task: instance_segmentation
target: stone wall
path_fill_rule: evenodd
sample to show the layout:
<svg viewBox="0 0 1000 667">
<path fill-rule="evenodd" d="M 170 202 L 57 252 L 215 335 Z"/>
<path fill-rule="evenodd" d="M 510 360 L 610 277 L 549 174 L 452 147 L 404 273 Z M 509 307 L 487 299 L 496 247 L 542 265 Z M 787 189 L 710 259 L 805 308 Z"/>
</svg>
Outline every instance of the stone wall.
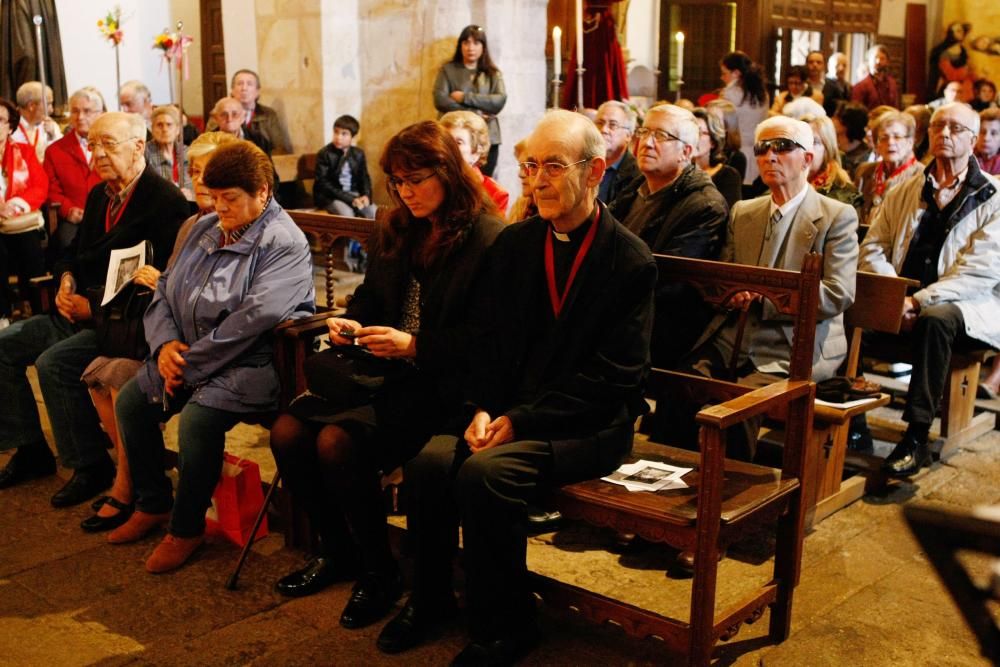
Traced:
<svg viewBox="0 0 1000 667">
<path fill-rule="evenodd" d="M 545 76 L 545 0 L 416 0 L 255 0 L 258 67 L 263 83 L 262 102 L 276 108 L 288 124 L 295 152 L 314 152 L 330 140 L 332 121 L 345 112 L 359 117 L 362 129 L 357 142 L 367 153 L 379 203 L 388 203 L 377 164 L 384 143 L 399 129 L 419 120 L 438 117 L 432 101 L 433 84 L 440 65 L 451 57 L 460 29 L 473 22 L 485 27 L 492 56 L 503 72 L 509 100 L 500 118 L 503 140 L 497 177 L 515 196 L 520 191 L 512 152 L 514 144 L 528 133 L 544 110 Z"/>
</svg>

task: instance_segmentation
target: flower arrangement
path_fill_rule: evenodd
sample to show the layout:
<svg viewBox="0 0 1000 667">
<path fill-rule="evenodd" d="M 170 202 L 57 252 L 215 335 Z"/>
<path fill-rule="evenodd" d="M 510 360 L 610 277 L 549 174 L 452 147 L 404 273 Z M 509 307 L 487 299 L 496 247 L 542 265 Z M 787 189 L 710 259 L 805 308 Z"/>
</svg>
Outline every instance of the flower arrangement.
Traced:
<svg viewBox="0 0 1000 667">
<path fill-rule="evenodd" d="M 155 36 L 153 45 L 152 46 L 153 49 L 159 49 L 163 51 L 165 55 L 170 53 L 174 45 L 174 35 L 169 32 L 165 29 L 163 32 Z"/>
<path fill-rule="evenodd" d="M 97 21 L 97 26 L 99 31 L 106 41 L 117 47 L 121 42 L 123 38 L 123 33 L 121 29 L 121 7 L 116 5 L 104 18 Z"/>
</svg>

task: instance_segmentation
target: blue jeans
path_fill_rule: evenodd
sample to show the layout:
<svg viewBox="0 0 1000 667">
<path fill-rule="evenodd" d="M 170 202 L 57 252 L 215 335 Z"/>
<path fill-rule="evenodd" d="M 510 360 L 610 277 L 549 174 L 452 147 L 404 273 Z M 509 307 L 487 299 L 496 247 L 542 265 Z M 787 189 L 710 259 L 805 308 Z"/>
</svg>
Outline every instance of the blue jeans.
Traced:
<svg viewBox="0 0 1000 667">
<path fill-rule="evenodd" d="M 79 469 L 99 462 L 106 457 L 107 438 L 102 429 L 86 388 L 80 379 L 85 367 L 98 355 L 96 331 L 89 329 L 80 329 L 59 315 L 39 315 L 15 323 L 0 332 L 0 384 L 3 388 L 4 400 L 0 401 L 0 450 L 45 443 L 34 396 L 26 376 L 26 368 L 34 363 L 38 372 L 39 382 L 62 464 L 73 469 Z"/>
<path fill-rule="evenodd" d="M 151 403 L 139 387 L 138 382 L 133 378 L 120 390 L 115 409 L 121 438 L 129 463 L 137 509 L 147 513 L 160 514 L 173 510 L 169 530 L 176 537 L 196 537 L 204 533 L 206 511 L 210 506 L 213 492 L 221 474 L 226 433 L 250 415 L 201 406 L 189 400 L 191 395 L 175 395 L 169 402 L 170 410 L 165 412 L 161 403 Z M 180 416 L 178 435 L 179 453 L 179 479 L 175 499 L 172 493 L 172 484 L 165 472 L 164 461 L 165 447 L 159 424 L 179 412 Z"/>
</svg>

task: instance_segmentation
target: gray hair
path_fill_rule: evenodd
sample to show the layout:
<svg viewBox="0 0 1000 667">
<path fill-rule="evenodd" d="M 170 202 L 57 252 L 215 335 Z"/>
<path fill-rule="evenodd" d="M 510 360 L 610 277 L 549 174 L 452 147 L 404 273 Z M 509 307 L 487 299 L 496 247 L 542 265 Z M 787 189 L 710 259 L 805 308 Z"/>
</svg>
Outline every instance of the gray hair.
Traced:
<svg viewBox="0 0 1000 667">
<path fill-rule="evenodd" d="M 130 93 L 134 96 L 142 97 L 144 101 L 152 101 L 152 94 L 148 87 L 140 81 L 136 80 L 132 80 L 123 84 L 119 90 L 119 96 L 123 93 Z"/>
<path fill-rule="evenodd" d="M 660 113 L 670 117 L 675 121 L 676 125 L 678 138 L 684 143 L 693 147 L 697 145 L 700 134 L 700 128 L 697 122 L 696 118 L 692 112 L 680 106 L 668 104 L 659 104 L 649 109 L 646 113 L 646 120 L 652 113 Z"/>
<path fill-rule="evenodd" d="M 243 108 L 241 103 L 235 98 L 230 96 L 226 96 L 219 99 L 213 107 L 210 113 L 214 116 L 221 111 L 224 106 L 228 103 L 233 103 L 241 109 Z"/>
<path fill-rule="evenodd" d="M 897 123 L 904 126 L 909 136 L 913 138 L 916 128 L 916 120 L 911 114 L 904 111 L 890 111 L 879 116 L 873 129 L 877 132 L 885 129 L 891 124 Z"/>
<path fill-rule="evenodd" d="M 637 115 L 633 109 L 626 103 L 616 100 L 608 100 L 601 104 L 597 109 L 598 116 L 606 108 L 614 108 L 622 111 L 626 119 L 625 128 L 630 132 L 634 131 L 636 123 Z"/>
<path fill-rule="evenodd" d="M 24 108 L 35 102 L 42 102 L 43 98 L 42 93 L 42 84 L 38 81 L 29 81 L 21 85 L 17 90 L 15 96 L 16 103 L 19 108 Z M 48 94 L 52 94 L 52 88 L 46 85 L 45 89 Z"/>
<path fill-rule="evenodd" d="M 75 99 L 83 98 L 90 102 L 95 107 L 97 111 L 102 112 L 106 111 L 106 105 L 103 97 L 97 89 L 91 86 L 86 86 L 76 91 L 70 96 L 69 101 L 71 102 Z"/>
</svg>

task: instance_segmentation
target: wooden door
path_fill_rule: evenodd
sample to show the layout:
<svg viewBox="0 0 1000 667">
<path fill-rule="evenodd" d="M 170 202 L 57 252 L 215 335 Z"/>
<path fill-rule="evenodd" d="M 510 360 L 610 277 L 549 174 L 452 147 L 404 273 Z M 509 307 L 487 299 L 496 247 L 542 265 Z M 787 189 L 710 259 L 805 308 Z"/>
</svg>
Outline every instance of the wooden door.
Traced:
<svg viewBox="0 0 1000 667">
<path fill-rule="evenodd" d="M 200 0 L 202 65 L 203 97 L 203 113 L 206 124 L 210 116 L 211 110 L 217 101 L 228 94 L 229 87 L 226 75 L 225 57 L 223 37 L 222 0 Z"/>
</svg>

